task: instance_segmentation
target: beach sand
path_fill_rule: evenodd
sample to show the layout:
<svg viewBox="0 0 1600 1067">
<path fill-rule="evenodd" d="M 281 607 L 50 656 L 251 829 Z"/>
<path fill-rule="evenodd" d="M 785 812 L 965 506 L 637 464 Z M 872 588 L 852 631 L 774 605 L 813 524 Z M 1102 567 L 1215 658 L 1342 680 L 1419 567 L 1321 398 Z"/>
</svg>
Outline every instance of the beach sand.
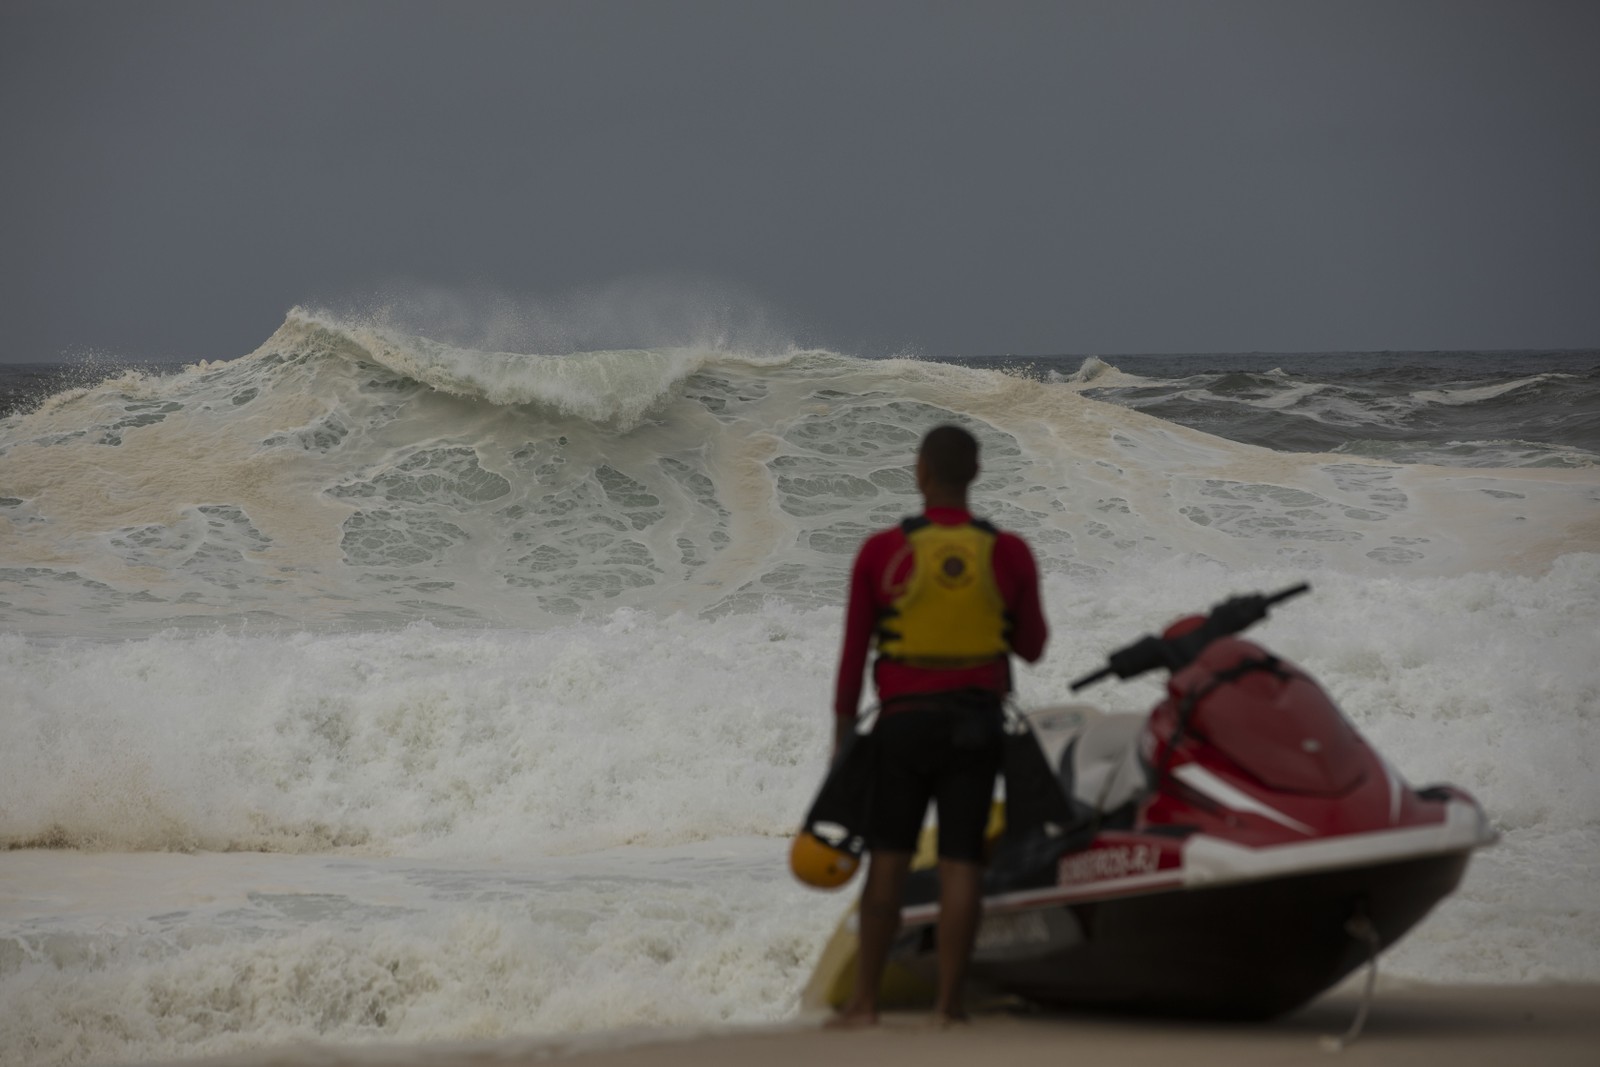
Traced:
<svg viewBox="0 0 1600 1067">
<path fill-rule="evenodd" d="M 941 1030 L 922 1014 L 889 1014 L 877 1029 L 828 1032 L 817 1018 L 758 1028 L 590 1035 L 580 1038 L 448 1045 L 339 1047 L 301 1045 L 228 1058 L 185 1063 L 238 1067 L 368 1067 L 414 1065 L 437 1067 L 506 1067 L 570 1059 L 574 1067 L 813 1067 L 849 1067 L 906 1062 L 928 1067 L 1058 1067 L 1065 1063 L 1112 1067 L 1236 1067 L 1350 1064 L 1551 1067 L 1600 1065 L 1600 985 L 1417 986 L 1380 990 L 1360 1039 L 1345 1048 L 1330 1047 L 1326 1036 L 1343 1034 L 1357 1013 L 1358 992 L 1342 988 L 1285 1019 L 1263 1024 L 1212 1024 L 1049 1012 L 1005 1011 L 978 1014 L 971 1024 Z"/>
</svg>

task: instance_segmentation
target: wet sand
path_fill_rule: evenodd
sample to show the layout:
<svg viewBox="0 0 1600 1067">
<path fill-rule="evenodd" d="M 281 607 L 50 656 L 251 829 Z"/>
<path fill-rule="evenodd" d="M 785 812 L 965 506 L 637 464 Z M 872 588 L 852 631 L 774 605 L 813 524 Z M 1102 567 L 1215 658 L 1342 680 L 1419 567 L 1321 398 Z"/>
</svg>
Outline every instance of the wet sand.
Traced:
<svg viewBox="0 0 1600 1067">
<path fill-rule="evenodd" d="M 1380 991 L 1362 1035 L 1346 1048 L 1331 1047 L 1326 1037 L 1345 1033 L 1360 1002 L 1354 991 L 1337 991 L 1285 1019 L 1263 1024 L 1211 1024 L 1050 1012 L 1004 1011 L 977 1015 L 971 1024 L 941 1030 L 920 1014 L 888 1014 L 878 1028 L 855 1031 L 825 1031 L 815 1018 L 770 1027 L 693 1031 L 616 1033 L 573 1038 L 448 1045 L 339 1047 L 301 1045 L 215 1060 L 184 1061 L 190 1065 L 341 1067 L 426 1064 L 435 1067 L 504 1067 L 567 1060 L 575 1067 L 662 1067 L 852 1067 L 904 1062 L 926 1067 L 1057 1067 L 1069 1063 L 1111 1067 L 1289 1067 L 1306 1064 L 1558 1067 L 1600 1064 L 1600 985 L 1416 986 Z"/>
</svg>

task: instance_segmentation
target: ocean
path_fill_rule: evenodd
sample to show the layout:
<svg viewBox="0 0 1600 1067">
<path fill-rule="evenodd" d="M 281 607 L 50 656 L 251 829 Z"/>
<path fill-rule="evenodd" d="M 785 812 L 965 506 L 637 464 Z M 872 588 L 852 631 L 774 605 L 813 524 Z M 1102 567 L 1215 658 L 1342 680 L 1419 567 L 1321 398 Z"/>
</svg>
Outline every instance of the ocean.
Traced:
<svg viewBox="0 0 1600 1067">
<path fill-rule="evenodd" d="M 974 509 L 1029 538 L 1040 560 L 1052 642 L 1042 665 L 1017 671 L 1021 705 L 1052 705 L 1112 648 L 1232 594 L 1312 583 L 1254 635 L 1316 675 L 1367 737 L 1415 784 L 1450 780 L 1479 796 L 1503 839 L 1475 858 L 1461 890 L 1383 960 L 1391 978 L 1480 984 L 1600 980 L 1600 352 L 1326 354 L 868 360 L 826 351 L 708 346 L 538 355 L 477 351 L 299 309 L 251 355 L 176 368 L 0 367 L 0 1064 L 104 1064 L 216 1055 L 292 1042 L 361 1044 L 556 1037 L 639 1026 L 702 1027 L 786 1019 L 847 897 L 803 889 L 786 872 L 786 844 L 826 766 L 832 677 L 850 557 L 864 535 L 917 508 L 910 463 L 920 433 L 942 420 L 970 427 L 984 447 Z M 1093 691 L 1107 711 L 1148 709 L 1160 683 L 1148 678 Z"/>
</svg>

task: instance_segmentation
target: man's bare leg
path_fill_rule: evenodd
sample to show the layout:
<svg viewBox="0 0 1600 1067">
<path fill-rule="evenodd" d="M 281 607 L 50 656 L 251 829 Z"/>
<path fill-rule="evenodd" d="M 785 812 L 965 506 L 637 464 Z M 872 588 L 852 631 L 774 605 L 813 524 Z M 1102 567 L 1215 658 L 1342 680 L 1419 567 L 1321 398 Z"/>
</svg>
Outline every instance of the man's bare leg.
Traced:
<svg viewBox="0 0 1600 1067">
<path fill-rule="evenodd" d="M 854 1027 L 875 1025 L 878 1021 L 878 994 L 890 947 L 899 928 L 904 889 L 912 858 L 911 853 L 874 851 L 871 856 L 858 914 L 858 951 L 855 987 L 851 999 L 829 1022 L 829 1027 Z"/>
<path fill-rule="evenodd" d="M 967 1019 L 963 995 L 966 974 L 972 955 L 981 914 L 981 892 L 982 866 L 973 863 L 942 858 L 939 862 L 940 906 L 937 935 L 938 944 L 939 982 L 935 1011 L 944 1021 L 959 1022 Z"/>
</svg>

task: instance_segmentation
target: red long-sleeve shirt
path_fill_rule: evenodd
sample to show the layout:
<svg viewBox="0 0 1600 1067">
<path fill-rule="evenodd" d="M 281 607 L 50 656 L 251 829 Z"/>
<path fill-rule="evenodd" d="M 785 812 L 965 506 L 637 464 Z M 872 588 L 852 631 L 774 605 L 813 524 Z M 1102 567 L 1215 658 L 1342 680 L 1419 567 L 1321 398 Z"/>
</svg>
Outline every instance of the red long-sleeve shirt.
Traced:
<svg viewBox="0 0 1600 1067">
<path fill-rule="evenodd" d="M 903 591 L 913 562 L 902 530 L 897 526 L 872 535 L 860 548 L 853 567 L 833 710 L 837 716 L 852 717 L 858 714 L 864 671 L 879 620 Z M 1011 651 L 1032 663 L 1040 658 L 1048 637 L 1039 595 L 1037 566 L 1025 541 L 1013 534 L 1001 530 L 994 546 L 991 566 L 1012 627 L 1008 638 Z M 910 694 L 978 688 L 1004 693 L 1009 690 L 1010 676 L 1007 656 L 990 663 L 957 669 L 931 669 L 880 658 L 874 673 L 879 702 Z M 942 525 L 958 525 L 971 521 L 971 513 L 961 508 L 927 508 L 925 518 Z"/>
</svg>

